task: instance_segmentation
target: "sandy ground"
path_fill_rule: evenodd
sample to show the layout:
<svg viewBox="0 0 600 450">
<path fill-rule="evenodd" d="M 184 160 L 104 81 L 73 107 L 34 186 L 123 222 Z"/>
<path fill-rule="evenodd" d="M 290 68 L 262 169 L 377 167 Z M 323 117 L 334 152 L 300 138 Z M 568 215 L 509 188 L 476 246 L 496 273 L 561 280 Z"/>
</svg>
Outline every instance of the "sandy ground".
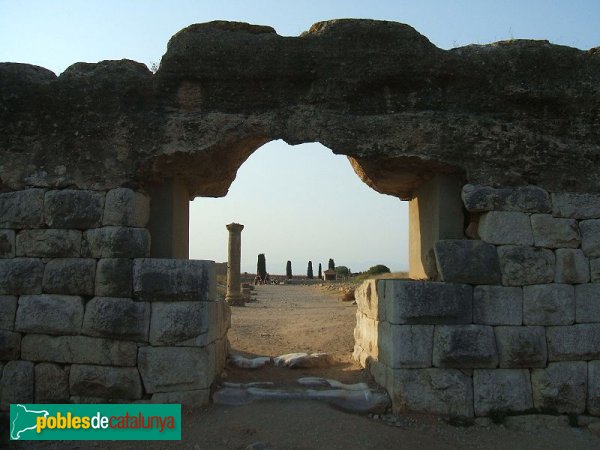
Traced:
<svg viewBox="0 0 600 450">
<path fill-rule="evenodd" d="M 166 448 L 197 449 L 470 449 L 600 449 L 600 439 L 584 429 L 567 427 L 529 432 L 515 431 L 496 425 L 461 427 L 449 425 L 442 419 L 428 416 L 406 415 L 396 418 L 394 422 L 340 411 L 319 402 L 289 401 L 260 401 L 242 406 L 211 405 L 201 409 L 183 409 L 183 440 L 179 442 L 65 442 L 21 443 L 18 448 L 73 448 L 162 449 Z M 258 286 L 256 302 L 241 308 L 233 308 L 232 325 L 229 335 L 233 350 L 248 355 L 277 355 L 290 352 L 330 352 L 338 363 L 329 369 L 294 370 L 273 368 L 250 371 L 227 369 L 224 376 L 227 381 L 244 381 L 265 380 L 289 383 L 302 376 L 326 376 L 349 382 L 364 381 L 370 378 L 351 359 L 355 306 L 343 302 L 314 286 Z M 6 434 L 2 432 L 5 445 Z"/>
</svg>

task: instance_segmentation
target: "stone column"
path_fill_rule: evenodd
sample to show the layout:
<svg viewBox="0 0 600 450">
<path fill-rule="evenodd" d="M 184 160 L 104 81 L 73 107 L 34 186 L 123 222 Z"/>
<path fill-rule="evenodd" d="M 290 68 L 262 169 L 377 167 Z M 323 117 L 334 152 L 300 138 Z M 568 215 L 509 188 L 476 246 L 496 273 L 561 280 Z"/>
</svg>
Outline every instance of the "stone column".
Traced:
<svg viewBox="0 0 600 450">
<path fill-rule="evenodd" d="M 226 301 L 232 305 L 243 305 L 242 293 L 240 283 L 241 249 L 241 232 L 245 226 L 243 225 L 235 223 L 225 225 L 229 232 L 228 254 L 227 277 L 227 286 Z"/>
</svg>

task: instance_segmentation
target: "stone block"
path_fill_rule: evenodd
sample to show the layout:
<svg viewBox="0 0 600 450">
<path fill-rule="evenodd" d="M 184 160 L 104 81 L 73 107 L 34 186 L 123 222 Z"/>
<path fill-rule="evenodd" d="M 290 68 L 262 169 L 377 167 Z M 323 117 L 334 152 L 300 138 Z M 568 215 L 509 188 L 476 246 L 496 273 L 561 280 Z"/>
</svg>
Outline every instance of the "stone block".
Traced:
<svg viewBox="0 0 600 450">
<path fill-rule="evenodd" d="M 138 365 L 145 389 L 149 393 L 204 389 L 208 389 L 213 380 L 208 377 L 211 369 L 208 352 L 204 348 L 188 347 L 143 347 L 139 348 Z"/>
<path fill-rule="evenodd" d="M 207 302 L 154 302 L 152 305 L 152 317 L 150 325 L 150 343 L 153 345 L 193 345 L 195 340 L 201 335 L 209 332 L 209 326 L 217 326 L 216 322 L 209 321 Z"/>
<path fill-rule="evenodd" d="M 441 369 L 431 368 L 429 369 L 404 369 L 388 370 L 388 391 L 392 399 L 394 413 L 412 412 L 453 416 L 473 417 L 473 391 L 471 378 L 456 369 Z"/>
<path fill-rule="evenodd" d="M 33 228 L 38 228 L 44 224 L 43 217 L 44 190 L 40 189 L 29 189 L 19 191 L 4 193 L 0 193 L 0 228 L 12 228 L 16 229 Z"/>
<path fill-rule="evenodd" d="M 594 283 L 592 284 L 583 284 L 575 286 L 576 314 L 575 321 L 578 323 L 589 323 L 600 322 L 600 284 Z"/>
<path fill-rule="evenodd" d="M 553 284 L 533 285 L 523 287 L 523 323 L 526 325 L 569 325 L 575 323 L 575 293 L 573 285 L 551 283 Z"/>
<path fill-rule="evenodd" d="M 69 380 L 70 391 L 72 395 L 79 396 L 90 396 L 104 398 L 129 399 L 140 399 L 143 392 L 139 374 L 136 368 L 109 367 L 89 365 L 83 365 L 75 364 L 71 366 Z"/>
<path fill-rule="evenodd" d="M 17 306 L 17 296 L 0 295 L 0 329 L 7 330 L 14 330 L 14 325 L 15 317 Z"/>
<path fill-rule="evenodd" d="M 547 347 L 544 327 L 539 326 L 499 326 L 494 329 L 499 357 L 499 366 L 502 368 L 522 368 L 545 367 L 547 359 Z"/>
<path fill-rule="evenodd" d="M 385 320 L 385 305 L 382 301 L 380 305 L 380 298 L 383 294 L 384 284 L 377 281 L 379 280 L 365 280 L 355 291 L 355 298 L 358 310 L 360 311 L 368 317 L 372 319 L 381 320 Z M 380 293 L 378 289 L 382 289 Z"/>
<path fill-rule="evenodd" d="M 589 360 L 600 359 L 600 324 L 577 324 L 570 326 L 557 326 L 547 327 L 546 332 L 546 336 L 548 348 L 548 357 L 549 361 Z"/>
<path fill-rule="evenodd" d="M 595 220 L 582 220 L 579 225 L 581 230 L 582 240 L 581 247 L 586 256 L 593 258 L 600 257 L 600 219 Z"/>
<path fill-rule="evenodd" d="M 103 258 L 98 261 L 97 266 L 95 282 L 95 295 L 109 297 L 132 297 L 133 275 L 133 262 L 131 259 L 117 258 Z"/>
<path fill-rule="evenodd" d="M 145 259 L 135 259 L 133 267 L 133 283 L 134 297 L 144 301 L 216 301 L 216 282 L 214 262 L 198 260 L 159 259 L 143 258 Z"/>
<path fill-rule="evenodd" d="M 463 187 L 462 194 L 463 201 L 467 210 L 475 212 L 496 211 L 509 211 L 534 212 L 542 213 L 551 211 L 551 203 L 549 194 L 544 190 L 535 186 L 527 186 L 511 188 L 497 188 L 468 184 Z"/>
<path fill-rule="evenodd" d="M 548 364 L 548 367 L 543 369 L 533 369 L 531 372 L 531 380 L 534 404 L 538 410 L 570 414 L 580 414 L 584 412 L 586 408 L 587 386 L 587 363 L 584 361 L 576 361 L 574 362 L 557 362 Z"/>
<path fill-rule="evenodd" d="M 482 240 L 492 244 L 533 245 L 533 236 L 530 218 L 528 214 L 520 212 L 504 211 L 491 211 L 484 214 L 480 217 L 478 228 L 478 233 Z"/>
<path fill-rule="evenodd" d="M 166 392 L 156 393 L 152 395 L 152 403 L 165 404 L 180 404 L 187 407 L 198 407 L 208 405 L 210 400 L 210 389 L 201 389 L 199 390 L 194 390 L 170 392 Z"/>
<path fill-rule="evenodd" d="M 523 293 L 522 288 L 518 287 L 492 286 L 475 286 L 473 293 L 473 322 L 477 324 L 492 325 L 522 325 Z"/>
<path fill-rule="evenodd" d="M 492 368 L 498 366 L 498 356 L 493 328 L 489 326 L 479 325 L 439 325 L 435 327 L 433 343 L 433 366 L 438 367 L 461 368 Z"/>
<path fill-rule="evenodd" d="M 591 259 L 590 262 L 590 277 L 592 282 L 595 283 L 599 283 L 600 281 L 600 258 L 595 258 L 597 259 Z"/>
<path fill-rule="evenodd" d="M 36 229 L 32 230 L 25 230 L 18 233 L 16 237 L 16 256 L 34 257 L 57 258 L 79 257 L 81 254 L 81 245 L 82 235 L 81 231 L 76 230 L 54 229 Z"/>
<path fill-rule="evenodd" d="M 21 339 L 21 335 L 22 334 L 6 330 L 0 330 L 0 360 L 6 361 L 7 360 L 15 360 L 19 359 L 20 353 Z"/>
<path fill-rule="evenodd" d="M 42 284 L 44 269 L 44 265 L 40 259 L 26 258 L 15 258 L 13 259 L 0 260 L 0 294 L 11 294 L 15 295 L 24 294 L 40 294 L 42 291 Z"/>
<path fill-rule="evenodd" d="M 561 283 L 576 284 L 587 283 L 590 279 L 590 265 L 582 250 L 578 249 L 557 249 L 555 252 L 556 256 L 555 277 L 555 283 Z"/>
<path fill-rule="evenodd" d="M 43 292 L 53 294 L 78 295 L 93 295 L 94 291 L 94 283 L 96 268 L 96 260 L 88 258 L 61 258 L 51 260 L 46 264 L 43 279 Z"/>
<path fill-rule="evenodd" d="M 549 214 L 533 214 L 531 217 L 531 223 L 535 245 L 539 247 L 554 248 L 576 248 L 580 245 L 581 237 L 578 225 L 576 219 L 556 218 Z"/>
<path fill-rule="evenodd" d="M 27 361 L 8 361 L 4 367 L 0 384 L 1 388 L 0 393 L 1 400 L 0 405 L 1 409 L 8 409 L 11 403 L 34 403 L 34 364 Z"/>
<path fill-rule="evenodd" d="M 380 322 L 370 318 L 359 312 L 356 317 L 356 323 L 354 331 L 355 342 L 361 346 L 369 355 L 379 359 L 379 325 L 384 322 Z"/>
<path fill-rule="evenodd" d="M 484 416 L 496 411 L 509 412 L 523 412 L 533 408 L 532 392 L 529 371 L 526 369 L 497 369 L 487 370 L 474 370 L 473 375 L 474 403 L 475 416 Z"/>
<path fill-rule="evenodd" d="M 600 360 L 588 361 L 588 382 L 587 405 L 587 409 L 588 413 L 596 416 L 600 416 Z"/>
<path fill-rule="evenodd" d="M 557 217 L 564 217 L 576 219 L 589 219 L 600 218 L 600 195 L 596 194 L 578 193 L 552 193 L 552 214 Z"/>
<path fill-rule="evenodd" d="M 107 194 L 103 220 L 103 225 L 112 225 L 134 227 L 145 227 L 148 223 L 150 212 L 150 200 L 148 196 L 142 193 L 126 188 L 111 189 Z"/>
<path fill-rule="evenodd" d="M 427 368 L 432 366 L 432 354 L 434 325 L 392 325 L 386 322 L 382 322 L 379 328 L 379 334 L 378 338 L 379 346 L 379 360 L 392 369 L 403 368 Z"/>
<path fill-rule="evenodd" d="M 15 231 L 11 230 L 1 229 L 0 232 L 0 258 L 14 258 L 16 254 Z"/>
<path fill-rule="evenodd" d="M 500 246 L 498 249 L 499 262 L 502 275 L 502 284 L 509 286 L 516 286 L 547 283 L 552 282 L 554 278 L 555 266 L 555 257 L 553 252 L 547 249 L 525 246 Z"/>
<path fill-rule="evenodd" d="M 142 302 L 136 302 L 128 298 L 95 297 L 87 303 L 83 322 L 82 333 L 90 336 L 109 337 L 120 339 L 131 340 L 147 343 L 151 309 L 149 304 Z"/>
<path fill-rule="evenodd" d="M 41 363 L 35 365 L 35 403 L 65 403 L 69 402 L 70 395 L 69 390 L 69 375 L 68 370 L 56 364 L 48 363 Z"/>
<path fill-rule="evenodd" d="M 120 366 L 135 366 L 137 362 L 137 344 L 131 341 L 120 341 L 83 336 L 54 336 L 30 334 L 22 337 L 21 352 L 21 358 L 27 360 L 53 362 L 67 364 L 75 363 Z"/>
<path fill-rule="evenodd" d="M 95 258 L 142 258 L 148 256 L 150 252 L 150 234 L 146 228 L 132 228 L 113 226 L 104 226 L 106 227 L 88 230 L 84 234 L 84 240 L 82 246 L 82 255 Z"/>
<path fill-rule="evenodd" d="M 485 242 L 476 240 L 441 240 L 436 242 L 434 248 L 438 271 L 441 277 L 442 281 L 450 282 L 474 284 L 500 284 L 501 280 L 501 276 L 497 252 L 495 246 Z"/>
<path fill-rule="evenodd" d="M 80 332 L 84 313 L 84 303 L 82 298 L 77 296 L 49 295 L 23 295 L 19 299 L 15 322 L 15 331 L 52 334 L 77 334 Z"/>
<path fill-rule="evenodd" d="M 468 324 L 472 322 L 472 287 L 468 285 L 434 282 L 428 282 L 405 280 L 381 280 L 377 283 L 382 283 L 382 288 L 377 290 L 385 292 L 385 320 L 393 324 L 425 325 L 440 324 Z"/>
<path fill-rule="evenodd" d="M 105 193 L 96 191 L 64 189 L 60 190 L 47 191 L 45 195 L 44 208 L 45 221 L 50 228 L 61 228 L 84 229 L 95 228 L 101 225 L 103 212 Z"/>
</svg>

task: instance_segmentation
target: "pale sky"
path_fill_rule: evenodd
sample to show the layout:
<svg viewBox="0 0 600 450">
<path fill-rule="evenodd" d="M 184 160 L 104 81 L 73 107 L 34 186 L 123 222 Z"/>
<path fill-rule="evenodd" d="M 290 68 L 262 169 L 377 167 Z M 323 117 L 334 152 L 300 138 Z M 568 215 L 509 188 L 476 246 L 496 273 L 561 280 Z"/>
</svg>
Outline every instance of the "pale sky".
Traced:
<svg viewBox="0 0 600 450">
<path fill-rule="evenodd" d="M 0 61 L 22 62 L 43 66 L 59 74 L 72 63 L 128 58 L 148 64 L 158 63 L 171 36 L 189 24 L 218 20 L 234 20 L 273 26 L 280 35 L 297 36 L 316 22 L 336 18 L 369 18 L 408 23 L 439 47 L 445 49 L 472 43 L 485 43 L 513 38 L 546 39 L 554 43 L 586 49 L 600 45 L 600 0 L 546 0 L 542 1 L 512 0 L 422 0 L 418 1 L 284 0 L 184 0 L 0 0 Z M 317 143 L 293 147 L 278 141 L 264 145 L 241 167 L 228 195 L 221 199 L 198 199 L 191 204 L 190 237 L 190 258 L 226 261 L 227 236 L 224 224 L 236 221 L 247 226 L 242 234 L 242 271 L 255 272 L 257 253 L 266 253 L 268 272 L 284 274 L 286 261 L 291 259 L 294 273 L 305 273 L 308 260 L 312 260 L 316 272 L 319 262 L 326 266 L 328 258 L 333 257 L 338 265 L 346 265 L 356 272 L 375 264 L 386 264 L 393 270 L 406 270 L 408 263 L 407 205 L 395 198 L 379 194 L 362 184 L 344 157 L 336 156 Z"/>
</svg>

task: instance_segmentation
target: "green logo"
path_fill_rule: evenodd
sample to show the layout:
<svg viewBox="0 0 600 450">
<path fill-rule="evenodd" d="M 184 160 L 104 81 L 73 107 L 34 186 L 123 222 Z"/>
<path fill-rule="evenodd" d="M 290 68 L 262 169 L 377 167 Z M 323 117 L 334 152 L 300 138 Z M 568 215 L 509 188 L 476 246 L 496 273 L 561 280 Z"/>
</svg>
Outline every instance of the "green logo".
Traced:
<svg viewBox="0 0 600 450">
<path fill-rule="evenodd" d="M 176 404 L 10 404 L 10 440 L 181 440 L 181 405 Z"/>
</svg>

